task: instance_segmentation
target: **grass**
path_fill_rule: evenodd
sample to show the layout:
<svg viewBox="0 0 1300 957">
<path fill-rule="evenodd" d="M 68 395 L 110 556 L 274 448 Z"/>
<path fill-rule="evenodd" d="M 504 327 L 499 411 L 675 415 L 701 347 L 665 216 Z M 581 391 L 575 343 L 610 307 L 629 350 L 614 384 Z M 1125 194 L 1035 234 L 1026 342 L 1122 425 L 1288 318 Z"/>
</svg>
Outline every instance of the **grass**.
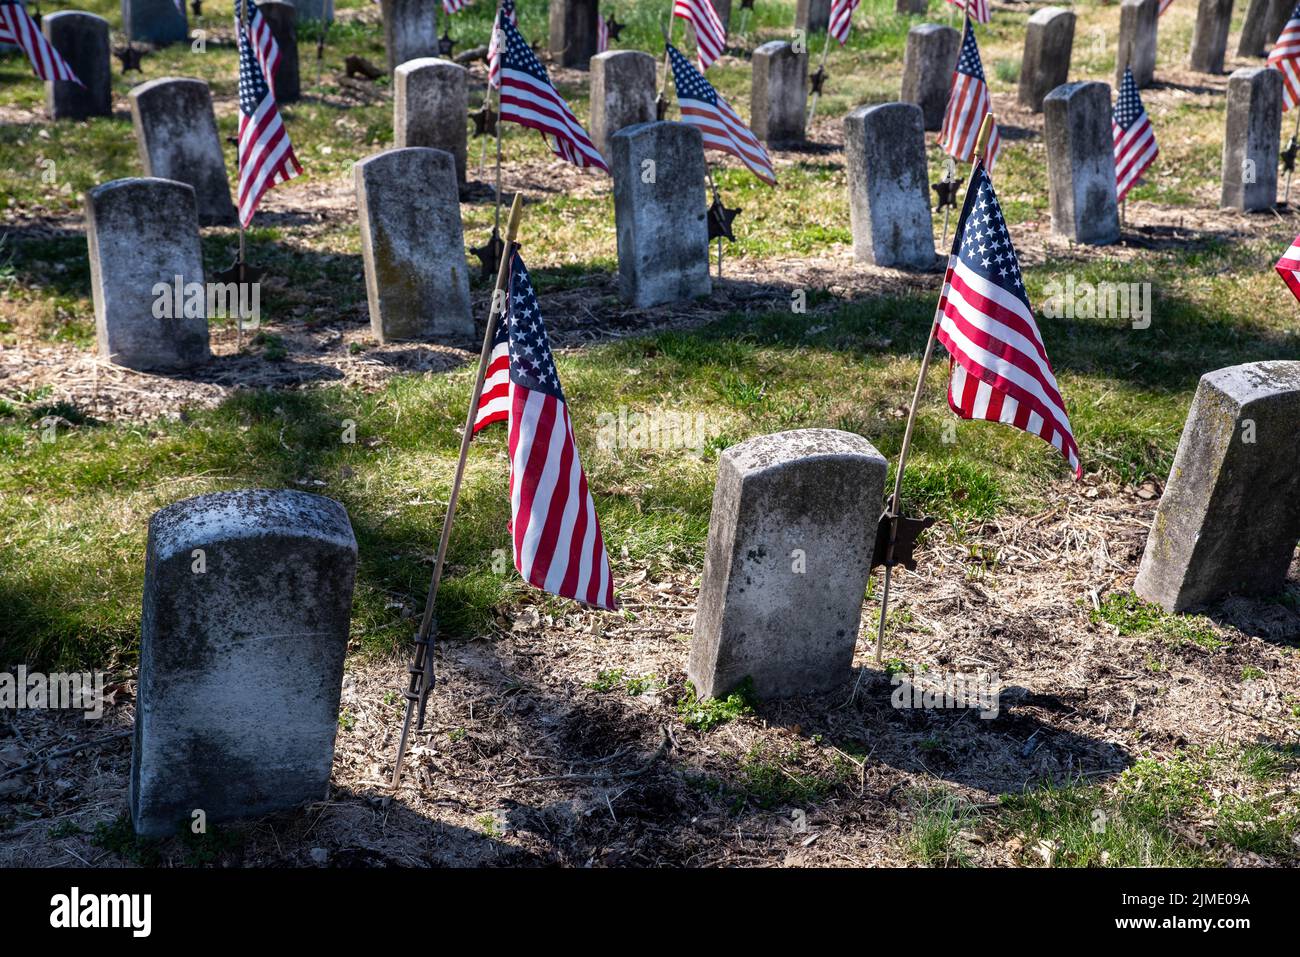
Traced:
<svg viewBox="0 0 1300 957">
<path fill-rule="evenodd" d="M 911 793 L 912 819 L 910 830 L 904 841 L 904 848 L 915 863 L 929 867 L 966 867 L 972 865 L 972 857 L 963 834 L 979 817 L 968 801 L 943 789 L 931 789 L 916 789 Z"/>
<path fill-rule="evenodd" d="M 678 713 L 686 726 L 704 733 L 735 719 L 753 714 L 756 703 L 751 680 L 747 678 L 738 689 L 723 699 L 709 698 L 700 699 L 691 685 L 687 684 L 677 706 Z"/>
<path fill-rule="evenodd" d="M 1121 636 L 1149 637 L 1168 644 L 1191 643 L 1210 651 L 1218 651 L 1229 647 L 1229 643 L 1219 636 L 1211 622 L 1203 616 L 1167 614 L 1160 606 L 1146 601 L 1131 592 L 1113 592 L 1103 597 L 1099 608 L 1090 613 L 1093 623 L 1105 622 L 1115 627 Z"/>
</svg>

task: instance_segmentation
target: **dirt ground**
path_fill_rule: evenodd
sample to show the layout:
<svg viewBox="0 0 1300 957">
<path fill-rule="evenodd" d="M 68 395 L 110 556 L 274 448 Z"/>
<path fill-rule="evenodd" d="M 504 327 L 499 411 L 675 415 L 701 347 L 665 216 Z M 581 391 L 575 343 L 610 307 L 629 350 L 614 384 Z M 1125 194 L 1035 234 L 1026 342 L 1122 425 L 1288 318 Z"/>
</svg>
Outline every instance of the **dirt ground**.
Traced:
<svg viewBox="0 0 1300 957">
<path fill-rule="evenodd" d="M 1043 514 L 991 523 L 978 530 L 979 552 L 942 535 L 922 547 L 918 572 L 900 574 L 886 655 L 916 668 L 997 674 L 1002 688 L 997 717 L 984 719 L 974 710 L 896 709 L 890 679 L 871 662 L 876 602 L 865 603 L 854 680 L 829 700 L 780 702 L 705 733 L 686 727 L 678 713 L 698 581 L 644 570 L 621 583 L 620 595 L 635 622 L 578 610 L 552 620 L 525 604 L 480 640 L 438 645 L 438 684 L 424 731 L 416 735 L 399 792 L 387 789 L 401 716 L 402 661 L 351 661 L 343 685 L 343 712 L 329 797 L 300 811 L 228 828 L 209 862 L 224 865 L 435 866 L 458 865 L 872 865 L 908 863 L 905 846 L 917 792 L 942 785 L 987 810 L 1003 795 L 1048 781 L 1107 781 L 1142 756 L 1168 756 L 1185 746 L 1286 740 L 1292 732 L 1279 703 L 1300 691 L 1300 659 L 1288 652 L 1300 634 L 1300 616 L 1283 606 L 1235 599 L 1210 612 L 1216 633 L 1232 646 L 1213 654 L 1192 643 L 1157 645 L 1089 618 L 1108 590 L 1130 587 L 1153 510 L 1152 490 L 1063 483 L 1055 505 Z M 133 854 L 92 838 L 97 824 L 119 820 L 126 807 L 134 684 L 124 680 L 102 722 L 21 711 L 0 743 L 0 798 L 12 806 L 14 825 L 0 835 L 0 866 L 123 866 Z M 1022 839 L 990 820 L 971 824 L 964 835 L 976 864 L 1026 863 Z M 613 661 L 629 675 L 654 676 L 648 688 L 592 688 Z M 163 863 L 195 863 L 193 848 L 172 840 L 154 852 Z M 1252 854 L 1232 852 L 1227 864 L 1270 863 Z M 823 783 L 792 792 L 783 781 Z M 1266 676 L 1247 684 L 1244 669 Z"/>
</svg>

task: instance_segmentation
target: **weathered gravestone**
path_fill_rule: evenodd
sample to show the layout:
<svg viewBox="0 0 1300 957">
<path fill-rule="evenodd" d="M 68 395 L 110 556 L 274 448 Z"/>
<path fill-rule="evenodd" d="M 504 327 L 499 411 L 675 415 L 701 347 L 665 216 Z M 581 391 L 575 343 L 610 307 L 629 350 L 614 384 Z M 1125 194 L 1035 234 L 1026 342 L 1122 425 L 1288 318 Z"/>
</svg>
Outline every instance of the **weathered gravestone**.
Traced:
<svg viewBox="0 0 1300 957">
<path fill-rule="evenodd" d="M 189 78 L 164 77 L 144 83 L 130 90 L 129 99 L 137 144 L 145 175 L 187 183 L 194 187 L 200 224 L 205 225 L 234 225 L 236 218 L 222 146 L 219 138 L 209 89 L 205 81 Z"/>
<path fill-rule="evenodd" d="M 895 12 L 899 14 L 926 14 L 928 7 L 928 0 L 895 0 Z"/>
<path fill-rule="evenodd" d="M 381 0 L 381 5 L 388 70 L 390 77 L 399 65 L 411 60 L 437 56 L 439 52 L 437 26 L 438 4 L 429 0 Z"/>
<path fill-rule="evenodd" d="M 697 128 L 680 123 L 660 121 L 628 127 L 610 137 L 621 299 L 637 307 L 646 307 L 706 295 L 711 291 L 705 192 L 705 164 L 701 134 Z"/>
<path fill-rule="evenodd" d="M 394 73 L 394 148 L 427 147 L 446 151 L 454 157 L 458 182 L 464 183 L 466 179 L 467 153 L 468 70 L 449 60 L 433 58 L 422 58 L 402 63 Z"/>
<path fill-rule="evenodd" d="M 129 793 L 134 829 L 143 836 L 162 837 L 188 830 L 198 809 L 210 824 L 280 811 L 325 798 L 332 764 L 358 547 L 345 509 L 332 499 L 301 492 L 255 489 L 205 495 L 180 501 L 154 514 L 149 525 L 144 587 L 136 719 Z"/>
<path fill-rule="evenodd" d="M 1174 612 L 1209 603 L 1233 593 L 1263 596 L 1281 592 L 1300 534 L 1300 470 L 1296 466 L 1295 450 L 1300 437 L 1300 361 L 1268 361 L 1227 367 L 1203 376 L 1192 404 L 1171 471 L 1152 525 L 1134 588 L 1138 595 Z"/>
<path fill-rule="evenodd" d="M 959 53 L 961 35 L 951 27 L 928 23 L 912 27 L 908 32 L 904 56 L 900 101 L 918 105 L 922 110 L 926 130 L 935 131 L 941 129 L 946 108 L 953 74 Z"/>
<path fill-rule="evenodd" d="M 807 52 L 796 52 L 792 44 L 784 41 L 770 41 L 755 48 L 752 58 L 751 131 L 761 140 L 768 143 L 796 143 L 804 140 L 807 102 Z"/>
<path fill-rule="evenodd" d="M 178 4 L 171 0 L 122 0 L 121 7 L 123 28 L 129 40 L 145 42 L 161 45 L 185 41 L 188 37 L 188 22 L 184 4 Z"/>
<path fill-rule="evenodd" d="M 1023 57 L 1018 86 L 1018 102 L 1036 113 L 1041 111 L 1043 98 L 1049 92 L 1067 81 L 1071 57 L 1075 25 L 1075 14 L 1071 11 L 1056 7 L 1047 7 L 1037 11 L 1028 18 Z"/>
<path fill-rule="evenodd" d="M 1282 106 L 1282 76 L 1278 71 L 1264 67 L 1238 69 L 1229 77 L 1226 122 L 1221 171 L 1221 205 L 1243 211 L 1261 211 L 1273 209 L 1276 200 Z"/>
<path fill-rule="evenodd" d="M 168 301 L 160 301 L 159 283 L 172 291 L 179 277 L 180 284 L 205 283 L 194 191 L 189 185 L 169 180 L 136 178 L 113 181 L 90 190 L 85 200 L 87 234 L 98 353 L 114 364 L 138 370 L 174 371 L 202 364 L 210 358 L 208 328 L 205 307 L 188 316 L 173 307 L 171 292 L 163 293 Z"/>
<path fill-rule="evenodd" d="M 880 266 L 929 270 L 935 265 L 933 227 L 929 205 L 925 138 L 921 109 L 913 104 L 896 103 L 859 107 L 845 117 L 845 145 L 851 228 L 856 259 Z"/>
<path fill-rule="evenodd" d="M 76 11 L 60 11 L 45 14 L 41 26 L 44 35 L 69 65 L 83 85 L 68 81 L 46 81 L 45 96 L 47 113 L 54 119 L 81 119 L 94 116 L 109 116 L 112 112 L 111 53 L 108 22 L 97 15 Z"/>
<path fill-rule="evenodd" d="M 300 98 L 300 66 L 297 36 L 297 12 L 293 4 L 282 0 L 260 0 L 258 6 L 280 50 L 281 58 L 275 77 L 275 92 L 277 103 L 284 104 L 296 101 Z"/>
<path fill-rule="evenodd" d="M 591 109 L 590 134 L 597 149 L 607 160 L 610 156 L 610 137 L 622 128 L 656 120 L 656 60 L 649 53 L 631 50 L 610 50 L 592 57 L 590 63 L 590 99 Z"/>
<path fill-rule="evenodd" d="M 805 31 L 809 34 L 826 31 L 829 23 L 831 0 L 796 0 L 795 29 Z"/>
<path fill-rule="evenodd" d="M 832 691 L 850 679 L 862 605 L 870 569 L 887 467 L 886 461 L 865 438 L 838 430 L 810 429 L 760 436 L 727 449 L 720 458 L 687 676 L 701 697 L 724 697 L 749 677 L 760 700 Z"/>
<path fill-rule="evenodd" d="M 380 342 L 470 336 L 473 330 L 455 159 L 446 151 L 424 148 L 392 149 L 364 159 L 354 166 L 363 256 L 372 332 Z"/>
<path fill-rule="evenodd" d="M 1260 57 L 1265 55 L 1270 40 L 1266 36 L 1271 23 L 1270 12 L 1276 0 L 1250 0 L 1243 22 L 1236 54 L 1241 57 Z"/>
<path fill-rule="evenodd" d="M 1119 230 L 1109 84 L 1097 82 L 1081 82 L 1062 85 L 1044 98 L 1044 136 L 1048 153 L 1049 201 L 1053 233 L 1081 243 L 1102 245 L 1117 241 Z"/>
<path fill-rule="evenodd" d="M 589 61 L 597 52 L 598 38 L 597 32 L 598 0 L 549 0 L 549 21 L 548 48 L 555 63 L 561 66 L 587 70 Z"/>
<path fill-rule="evenodd" d="M 297 12 L 298 22 L 310 20 L 328 22 L 334 22 L 334 0 L 292 0 Z"/>
<path fill-rule="evenodd" d="M 1120 87 L 1126 67 L 1132 71 L 1136 85 L 1140 88 L 1145 88 L 1153 82 L 1156 62 L 1159 9 L 1159 0 L 1121 0 L 1120 21 L 1117 52 L 1115 89 Z"/>
<path fill-rule="evenodd" d="M 1193 71 L 1212 74 L 1222 73 L 1232 12 L 1233 0 L 1199 0 L 1193 34 L 1190 66 Z"/>
</svg>

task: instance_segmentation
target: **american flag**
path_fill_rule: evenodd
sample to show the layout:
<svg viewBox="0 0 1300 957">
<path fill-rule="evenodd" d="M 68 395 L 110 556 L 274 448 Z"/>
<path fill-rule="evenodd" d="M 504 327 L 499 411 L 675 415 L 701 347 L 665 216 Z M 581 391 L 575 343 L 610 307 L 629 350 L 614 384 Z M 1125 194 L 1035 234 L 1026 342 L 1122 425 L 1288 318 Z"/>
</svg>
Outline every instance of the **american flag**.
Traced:
<svg viewBox="0 0 1300 957">
<path fill-rule="evenodd" d="M 494 23 L 490 38 L 488 54 L 488 81 L 491 87 L 500 88 L 500 69 L 502 37 L 500 26 L 502 14 L 506 16 L 511 24 L 517 25 L 518 21 L 517 14 L 515 10 L 513 0 L 501 0 Z"/>
<path fill-rule="evenodd" d="M 271 48 L 262 47 L 256 40 L 256 23 L 265 21 L 257 12 L 242 30 L 236 23 L 239 39 L 239 103 L 240 115 L 238 149 L 239 180 L 237 201 L 241 225 L 247 226 L 251 221 L 263 195 L 273 186 L 297 176 L 302 172 L 281 119 L 272 86 L 268 82 L 262 63 L 278 64 L 279 53 L 271 37 Z M 249 42 L 250 29 L 254 34 L 254 43 Z"/>
<path fill-rule="evenodd" d="M 1144 171 L 1151 165 L 1158 153 L 1154 132 L 1144 108 L 1131 70 L 1126 67 L 1119 94 L 1113 113 L 1112 124 L 1117 186 L 1117 201 L 1122 201 Z"/>
<path fill-rule="evenodd" d="M 726 31 L 710 0 L 674 0 L 673 16 L 684 19 L 694 27 L 700 67 L 705 70 L 721 56 L 726 44 Z"/>
<path fill-rule="evenodd" d="M 776 175 L 770 158 L 761 144 L 726 101 L 675 47 L 667 45 L 683 121 L 698 128 L 702 135 L 704 148 L 723 151 L 737 156 L 764 182 L 775 186 Z"/>
<path fill-rule="evenodd" d="M 946 0 L 949 4 L 967 12 L 971 19 L 984 24 L 991 22 L 991 10 L 989 0 Z"/>
<path fill-rule="evenodd" d="M 489 363 L 472 433 L 492 423 L 506 420 L 510 461 L 509 486 L 513 548 L 516 567 L 529 584 L 554 594 L 613 611 L 617 606 L 609 563 L 594 505 L 579 458 L 572 426 L 537 299 L 528 273 L 518 252 L 511 252 L 507 305 L 495 332 Z"/>
<path fill-rule="evenodd" d="M 962 418 L 1001 422 L 1039 436 L 1062 454 L 1079 478 L 1082 474 L 1076 442 L 1022 282 L 1017 257 L 990 177 L 982 161 L 977 158 L 956 230 L 940 302 L 941 322 L 936 336 L 951 355 L 948 401 L 952 410 Z"/>
<path fill-rule="evenodd" d="M 260 8 L 251 0 L 245 0 L 245 8 L 246 24 L 253 43 L 253 50 L 264 77 L 273 91 L 276 76 L 281 60 L 281 52 L 266 19 L 260 12 Z"/>
<path fill-rule="evenodd" d="M 853 15 L 861 0 L 832 0 L 829 18 L 828 32 L 842 45 L 846 43 L 851 33 L 852 19 Z"/>
<path fill-rule="evenodd" d="M 24 6 L 12 0 L 0 0 L 0 41 L 19 46 L 27 56 L 36 75 L 42 80 L 72 82 L 85 87 L 70 66 L 42 33 Z"/>
<path fill-rule="evenodd" d="M 1300 236 L 1297 236 L 1289 248 L 1276 264 L 1275 269 L 1296 298 L 1300 301 Z"/>
<path fill-rule="evenodd" d="M 555 155 L 579 167 L 591 166 L 608 172 L 608 168 L 586 132 L 580 125 L 565 101 L 551 84 L 547 72 L 513 23 L 506 19 L 501 24 L 503 39 L 500 102 L 500 118 L 539 130 L 546 139 Z"/>
<path fill-rule="evenodd" d="M 1267 64 L 1281 73 L 1283 81 L 1283 110 L 1289 110 L 1300 101 L 1300 5 L 1296 6 L 1267 58 Z"/>
<path fill-rule="evenodd" d="M 445 12 L 449 15 L 454 14 L 466 8 L 470 4 L 471 0 L 442 0 L 442 5 Z"/>
<path fill-rule="evenodd" d="M 597 53 L 601 53 L 606 52 L 609 48 L 609 26 L 607 20 L 600 16 L 598 11 L 597 18 Z"/>
<path fill-rule="evenodd" d="M 950 95 L 938 143 L 954 159 L 965 162 L 972 160 L 980 127 L 984 117 L 989 112 L 991 100 L 971 23 L 968 18 L 965 23 L 961 50 L 951 85 Z M 990 170 L 994 166 L 1000 146 L 1000 132 L 994 122 L 988 142 L 987 161 Z"/>
</svg>

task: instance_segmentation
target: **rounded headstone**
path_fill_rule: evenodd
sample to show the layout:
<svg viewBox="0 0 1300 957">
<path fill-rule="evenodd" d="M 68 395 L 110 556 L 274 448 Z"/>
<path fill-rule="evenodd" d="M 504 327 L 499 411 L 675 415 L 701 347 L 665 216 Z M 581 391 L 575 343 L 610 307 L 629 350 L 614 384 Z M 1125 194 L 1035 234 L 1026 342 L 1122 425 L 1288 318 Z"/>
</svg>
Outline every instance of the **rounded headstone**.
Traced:
<svg viewBox="0 0 1300 957">
<path fill-rule="evenodd" d="M 394 73 L 394 148 L 425 147 L 443 150 L 454 155 L 459 183 L 465 183 L 467 156 L 468 70 L 449 60 L 434 58 L 421 58 L 401 64 Z"/>
<path fill-rule="evenodd" d="M 108 22 L 100 16 L 78 11 L 59 11 L 46 14 L 42 19 L 41 29 L 45 37 L 69 65 L 82 84 L 66 81 L 46 81 L 46 111 L 55 119 L 80 119 L 96 116 L 109 116 L 112 112 L 111 48 Z"/>
</svg>

